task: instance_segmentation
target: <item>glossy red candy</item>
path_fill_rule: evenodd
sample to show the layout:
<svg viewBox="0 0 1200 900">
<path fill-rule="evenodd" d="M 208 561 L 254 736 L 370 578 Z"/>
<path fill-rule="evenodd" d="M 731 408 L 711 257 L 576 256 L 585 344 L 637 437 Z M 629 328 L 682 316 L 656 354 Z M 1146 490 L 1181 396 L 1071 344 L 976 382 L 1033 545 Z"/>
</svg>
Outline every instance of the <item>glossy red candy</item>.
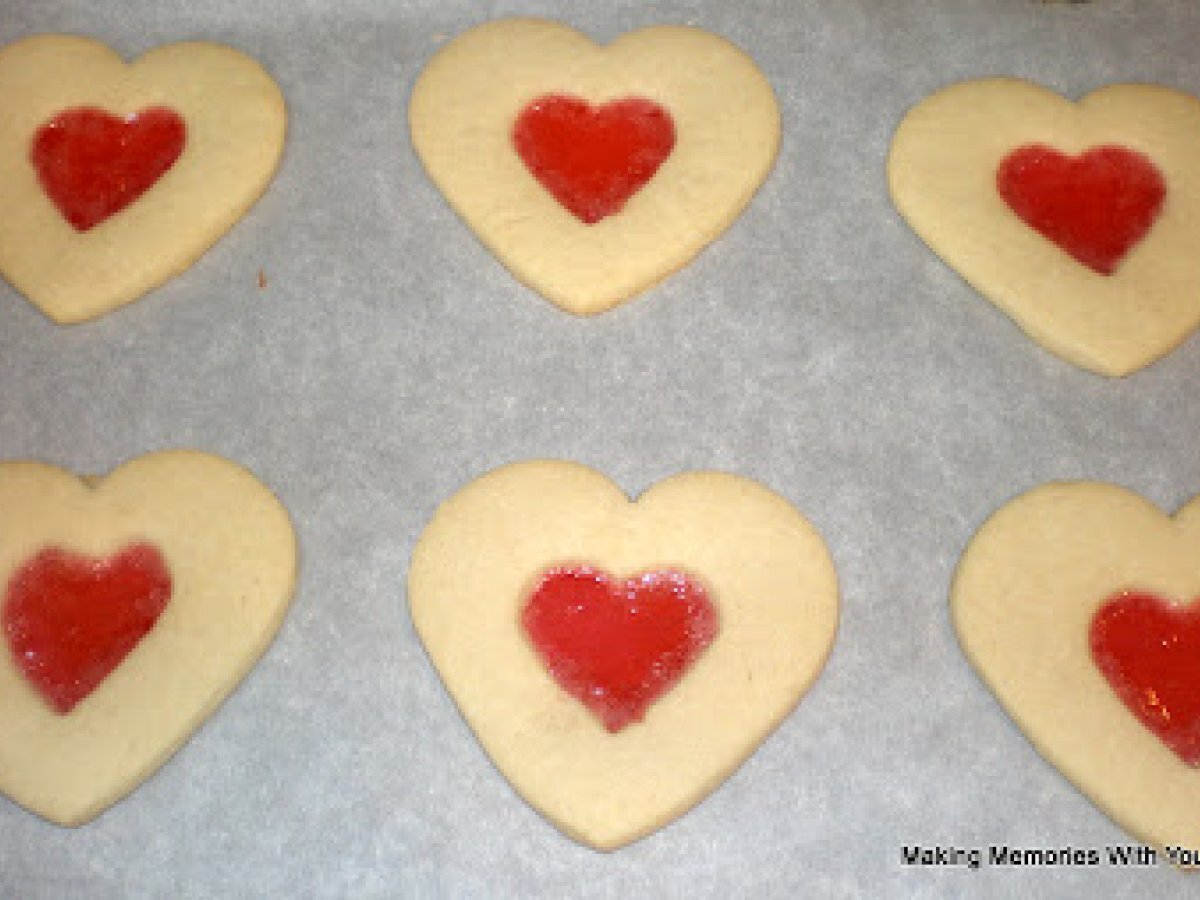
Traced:
<svg viewBox="0 0 1200 900">
<path fill-rule="evenodd" d="M 1172 605 L 1148 593 L 1124 592 L 1109 599 L 1097 612 L 1092 621 L 1089 638 L 1093 659 L 1117 695 L 1137 718 L 1185 762 L 1192 766 L 1200 765 L 1200 602 L 1184 605 Z"/>
<path fill-rule="evenodd" d="M 119 665 L 156 622 L 171 597 L 172 581 L 162 556 L 151 544 L 135 544 L 106 559 L 95 559 L 52 547 L 44 549 L 17 570 L 9 582 L 0 615 L 0 622 L 16 665 L 56 712 L 66 715 Z"/>
<path fill-rule="evenodd" d="M 1143 154 L 1118 146 L 1099 146 L 1073 157 L 1042 145 L 1027 145 L 1012 152 L 1001 162 L 996 175 L 997 188 L 1002 198 L 1022 220 L 1081 263 L 1100 274 L 1112 275 L 1128 251 L 1144 237 L 1159 216 L 1166 194 L 1165 180 L 1153 162 Z"/>
<path fill-rule="evenodd" d="M 151 107 L 123 119 L 92 106 L 61 111 L 37 130 L 30 148 L 30 160 L 47 195 L 71 225 L 79 231 L 86 231 L 133 203 L 173 166 L 184 148 L 186 131 L 182 118 L 169 108 Z"/>
<path fill-rule="evenodd" d="M 617 581 L 603 571 L 584 566 L 551 569 L 542 576 L 521 614 L 521 623 L 532 644 L 559 685 L 596 715 L 611 733 L 642 719 L 649 705 L 671 688 L 711 643 L 719 630 L 717 614 L 703 587 L 690 576 L 674 571 L 650 572 Z"/>
<path fill-rule="evenodd" d="M 592 224 L 621 211 L 627 200 L 651 178 L 675 146 L 675 128 L 670 114 L 659 104 L 643 98 L 625 98 L 594 107 L 579 98 L 549 94 L 531 102 L 518 116 L 512 134 L 515 149 L 531 173 L 562 205 L 583 222 Z"/>
</svg>

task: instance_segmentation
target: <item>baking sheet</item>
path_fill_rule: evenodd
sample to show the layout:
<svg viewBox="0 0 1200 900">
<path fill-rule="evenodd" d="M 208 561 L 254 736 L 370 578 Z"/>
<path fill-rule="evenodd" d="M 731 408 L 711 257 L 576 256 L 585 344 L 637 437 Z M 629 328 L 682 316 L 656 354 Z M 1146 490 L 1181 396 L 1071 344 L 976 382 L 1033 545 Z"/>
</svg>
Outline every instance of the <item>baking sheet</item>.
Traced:
<svg viewBox="0 0 1200 900">
<path fill-rule="evenodd" d="M 1199 491 L 1200 338 L 1124 381 L 1090 375 L 1040 350 L 924 247 L 889 205 L 883 168 L 891 132 L 906 108 L 948 82 L 986 75 L 1020 75 L 1074 97 L 1111 81 L 1151 81 L 1200 94 L 1200 4 L 1153 0 L 1050 4 L 1014 0 L 587 3 L 376 2 L 372 0 L 125 2 L 3 0 L 0 43 L 43 31 L 89 34 L 131 57 L 161 43 L 197 38 L 225 42 L 261 60 L 289 98 L 290 128 L 284 166 L 261 203 L 188 272 L 128 308 L 82 326 L 56 327 L 0 283 L 0 458 L 38 458 L 82 472 L 101 472 L 148 450 L 190 445 L 243 462 L 279 493 L 295 520 L 303 552 L 299 594 L 276 643 L 242 686 L 169 764 L 125 801 L 80 830 L 55 828 L 0 798 L 0 896 L 788 896 L 800 889 L 830 895 L 1183 895 L 1190 879 L 1167 867 L 989 867 L 987 848 L 1107 848 L 1133 842 L 1034 752 L 963 660 L 946 614 L 949 579 L 964 544 L 992 509 L 1048 479 L 1087 478 L 1122 483 L 1171 510 Z M 693 811 L 659 833 L 609 856 L 574 845 L 527 807 L 493 769 L 444 692 L 408 621 L 404 586 L 411 547 L 437 505 L 470 479 L 502 463 L 536 457 L 566 457 L 601 469 L 633 494 L 679 470 L 714 467 L 757 479 L 794 502 L 822 531 L 840 572 L 843 622 L 826 671 L 798 709 L 736 775 Z M 570 318 L 514 281 L 456 218 L 426 178 L 407 141 L 406 100 L 418 71 L 443 40 L 487 19 L 517 14 L 557 18 L 604 41 L 644 24 L 693 23 L 728 37 L 755 57 L 779 93 L 785 134 L 778 165 L 742 218 L 689 267 L 633 302 L 593 320 Z M 902 865 L 904 845 L 983 848 L 982 867 Z"/>
</svg>

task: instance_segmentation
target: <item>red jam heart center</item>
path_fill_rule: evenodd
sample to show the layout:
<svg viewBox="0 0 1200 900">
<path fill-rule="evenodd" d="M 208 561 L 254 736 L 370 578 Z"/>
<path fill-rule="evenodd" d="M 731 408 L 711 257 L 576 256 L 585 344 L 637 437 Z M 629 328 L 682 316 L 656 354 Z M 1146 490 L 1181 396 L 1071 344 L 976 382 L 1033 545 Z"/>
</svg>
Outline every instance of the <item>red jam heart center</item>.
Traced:
<svg viewBox="0 0 1200 900">
<path fill-rule="evenodd" d="M 717 614 L 703 587 L 691 577 L 674 571 L 649 572 L 618 582 L 607 574 L 589 567 L 553 568 L 543 575 L 521 614 L 522 627 L 554 678 L 564 690 L 584 704 L 613 733 L 643 718 L 648 706 L 671 688 L 711 643 L 718 630 Z"/>
<path fill-rule="evenodd" d="M 657 103 L 643 98 L 625 98 L 595 108 L 580 98 L 549 94 L 531 102 L 517 117 L 512 136 L 516 151 L 535 178 L 571 213 L 588 225 L 621 211 L 627 200 L 651 178 L 675 146 L 675 128 L 669 112 Z"/>
<path fill-rule="evenodd" d="M 1189 765 L 1200 765 L 1200 602 L 1178 607 L 1147 593 L 1125 592 L 1111 598 L 1098 610 L 1092 621 L 1089 638 L 1093 660 L 1117 695 L 1141 722 Z"/>
<path fill-rule="evenodd" d="M 153 106 L 121 119 L 100 109 L 86 107 L 63 111 L 41 126 L 33 138 L 29 155 L 44 191 L 69 223 L 78 231 L 86 231 L 133 203 L 173 165 L 183 150 L 185 139 L 185 124 L 173 110 Z"/>
<path fill-rule="evenodd" d="M 1073 158 L 1043 145 L 1028 145 L 1011 152 L 1000 164 L 996 178 L 998 192 L 1011 209 L 1026 223 L 1084 265 L 1103 275 L 1112 275 L 1127 252 L 1145 236 L 1160 213 L 1166 194 L 1165 181 L 1156 166 L 1143 154 L 1117 146 L 1100 146 Z"/>
<path fill-rule="evenodd" d="M 170 598 L 173 583 L 161 554 L 149 544 L 135 544 L 107 559 L 94 559 L 57 548 L 44 549 L 17 570 L 8 586 L 0 620 L 16 665 L 56 712 L 66 715 L 118 666 L 156 622 Z"/>
</svg>

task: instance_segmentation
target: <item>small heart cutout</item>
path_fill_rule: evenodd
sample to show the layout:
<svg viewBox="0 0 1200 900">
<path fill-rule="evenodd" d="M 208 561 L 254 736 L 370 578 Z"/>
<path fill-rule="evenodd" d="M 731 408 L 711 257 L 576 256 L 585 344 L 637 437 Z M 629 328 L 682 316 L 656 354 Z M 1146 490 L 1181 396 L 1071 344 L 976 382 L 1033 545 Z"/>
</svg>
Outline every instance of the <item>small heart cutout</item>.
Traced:
<svg viewBox="0 0 1200 900">
<path fill-rule="evenodd" d="M 836 573 L 821 536 L 787 501 L 752 481 L 717 472 L 686 472 L 659 482 L 633 502 L 613 482 L 591 469 L 568 462 L 539 460 L 503 466 L 473 481 L 442 503 L 415 546 L 407 584 L 413 624 L 442 682 L 493 763 L 525 800 L 568 835 L 596 849 L 612 850 L 656 830 L 691 808 L 733 772 L 793 709 L 821 671 L 834 639 L 839 611 Z"/>
<path fill-rule="evenodd" d="M 627 200 L 651 178 L 675 145 L 675 129 L 669 113 L 661 105 L 642 98 L 626 98 L 595 107 L 580 98 L 551 95 L 534 100 L 521 112 L 512 130 L 515 148 L 529 170 L 558 201 L 584 223 L 593 224 L 620 211 Z"/>
<path fill-rule="evenodd" d="M 587 567 L 555 568 L 543 575 L 522 611 L 521 621 L 525 632 L 559 685 L 591 710 L 612 733 L 644 718 L 647 707 L 675 684 L 717 635 L 718 616 L 704 588 L 693 578 L 675 571 L 651 572 L 617 581 L 605 572 Z"/>
<path fill-rule="evenodd" d="M 1044 484 L 1010 501 L 994 513 L 970 540 L 955 571 L 950 600 L 957 637 L 973 667 L 1038 752 L 1108 815 L 1143 843 L 1160 847 L 1200 847 L 1200 663 L 1200 602 L 1174 603 L 1175 598 L 1200 597 L 1200 496 L 1170 517 L 1136 493 L 1100 481 Z"/>
<path fill-rule="evenodd" d="M 44 190 L 73 227 L 80 231 L 88 230 L 134 202 L 174 165 L 184 147 L 187 132 L 183 121 L 173 110 L 155 107 L 121 118 L 99 109 L 88 107 L 62 111 L 39 128 L 32 141 L 30 156 Z"/>
<path fill-rule="evenodd" d="M 1142 724 L 1155 734 L 1188 765 L 1200 766 L 1200 602 L 1178 607 L 1150 594 L 1135 591 L 1122 593 L 1107 601 L 1095 614 L 1089 636 L 1093 659 L 1117 695 Z"/>
<path fill-rule="evenodd" d="M 996 174 L 997 188 L 1002 198 L 1024 222 L 1056 244 L 1078 261 L 1102 275 L 1112 275 L 1127 252 L 1144 237 L 1158 217 L 1166 195 L 1166 185 L 1159 171 L 1145 155 L 1117 146 L 1095 147 L 1078 156 L 1069 156 L 1049 147 L 1033 145 L 1016 149 L 1003 160 Z"/>
<path fill-rule="evenodd" d="M 43 550 L 15 571 L 0 610 L 0 622 L 15 662 L 56 712 L 66 715 L 116 668 L 156 622 L 171 597 L 171 578 L 161 554 L 152 545 L 138 544 L 108 558 L 95 559 L 52 547 Z"/>
</svg>

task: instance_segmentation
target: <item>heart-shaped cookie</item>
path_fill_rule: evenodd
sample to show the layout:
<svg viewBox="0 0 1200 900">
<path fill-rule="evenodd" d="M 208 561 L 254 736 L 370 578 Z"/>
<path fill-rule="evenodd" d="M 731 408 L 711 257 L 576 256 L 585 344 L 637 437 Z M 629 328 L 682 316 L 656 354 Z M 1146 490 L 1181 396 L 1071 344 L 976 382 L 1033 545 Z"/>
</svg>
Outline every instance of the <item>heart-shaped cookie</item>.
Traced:
<svg viewBox="0 0 1200 900">
<path fill-rule="evenodd" d="M 5 98 L 0 124 L 0 273 L 51 319 L 66 323 L 90 319 L 131 301 L 187 268 L 237 221 L 264 191 L 280 162 L 286 127 L 286 110 L 279 88 L 257 62 L 229 48 L 200 42 L 161 46 L 128 65 L 106 46 L 82 37 L 48 35 L 19 40 L 0 49 L 0 96 Z"/>
<path fill-rule="evenodd" d="M 1170 352 L 1200 324 L 1200 255 L 1195 252 L 1200 220 L 1200 100 L 1158 85 L 1111 84 L 1074 103 L 1040 86 L 1020 80 L 996 78 L 954 84 L 934 94 L 909 111 L 895 132 L 887 164 L 893 203 L 918 235 L 957 272 L 1048 350 L 1084 368 L 1113 377 L 1128 374 Z"/>
<path fill-rule="evenodd" d="M 31 811 L 62 825 L 77 825 L 92 819 L 158 769 L 233 689 L 268 646 L 283 619 L 293 591 L 296 562 L 295 537 L 287 514 L 273 494 L 249 472 L 224 459 L 192 451 L 167 451 L 136 458 L 101 479 L 82 479 L 55 467 L 33 462 L 0 462 L 0 746 L 0 791 Z"/>
<path fill-rule="evenodd" d="M 441 506 L 416 545 L 408 581 L 413 622 L 445 685 L 495 765 L 527 801 L 568 835 L 599 850 L 614 849 L 660 828 L 689 809 L 736 769 L 791 710 L 819 674 L 834 639 L 839 611 L 835 570 L 819 533 L 778 495 L 747 479 L 714 472 L 685 473 L 660 482 L 632 503 L 609 479 L 584 466 L 558 461 L 532 461 L 501 467 L 470 483 Z"/>
<path fill-rule="evenodd" d="M 952 587 L 951 606 L 959 640 L 970 661 L 1035 747 L 1110 817 L 1142 841 L 1162 847 L 1200 847 L 1200 771 L 1196 737 L 1200 724 L 1200 660 L 1191 654 L 1200 643 L 1200 496 L 1170 518 L 1138 495 L 1107 483 L 1080 482 L 1047 484 L 1018 497 L 994 514 L 972 539 L 959 564 Z"/>
<path fill-rule="evenodd" d="M 779 113 L 773 90 L 750 58 L 723 38 L 690 27 L 654 27 L 631 32 L 603 48 L 570 28 L 540 19 L 504 19 L 476 27 L 450 42 L 431 59 L 414 87 L 409 110 L 412 142 L 429 175 L 467 224 L 516 277 L 568 312 L 588 315 L 608 310 L 682 267 L 735 220 L 772 168 L 779 144 Z"/>
</svg>

